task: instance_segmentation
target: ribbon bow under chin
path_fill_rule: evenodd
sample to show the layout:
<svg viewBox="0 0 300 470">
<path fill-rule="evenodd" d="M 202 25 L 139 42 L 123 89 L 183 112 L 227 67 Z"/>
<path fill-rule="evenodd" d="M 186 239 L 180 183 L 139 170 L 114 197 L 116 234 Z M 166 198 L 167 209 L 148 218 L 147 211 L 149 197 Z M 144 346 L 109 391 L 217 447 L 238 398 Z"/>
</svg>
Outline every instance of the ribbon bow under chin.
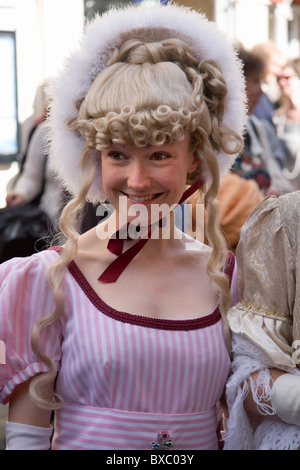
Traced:
<svg viewBox="0 0 300 470">
<path fill-rule="evenodd" d="M 116 282 L 125 269 L 134 258 L 141 250 L 150 238 L 152 228 L 150 225 L 147 237 L 141 238 L 133 245 L 129 249 L 124 252 L 123 251 L 124 238 L 120 238 L 120 232 L 125 229 L 118 230 L 109 240 L 107 247 L 109 251 L 117 256 L 117 257 L 104 271 L 98 278 L 98 282 L 109 283 Z M 178 204 L 179 205 L 191 196 L 194 192 L 202 187 L 204 183 L 204 180 L 199 179 L 188 188 L 183 194 Z"/>
</svg>

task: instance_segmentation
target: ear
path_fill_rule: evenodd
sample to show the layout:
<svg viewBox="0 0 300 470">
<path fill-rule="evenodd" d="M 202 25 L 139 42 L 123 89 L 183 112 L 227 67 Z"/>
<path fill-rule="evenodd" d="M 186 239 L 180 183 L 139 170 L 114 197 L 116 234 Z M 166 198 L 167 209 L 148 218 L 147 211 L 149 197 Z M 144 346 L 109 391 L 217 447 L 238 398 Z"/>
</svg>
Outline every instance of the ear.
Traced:
<svg viewBox="0 0 300 470">
<path fill-rule="evenodd" d="M 192 173 L 198 168 L 200 163 L 198 154 L 198 150 L 196 148 L 193 153 L 193 158 L 188 170 L 188 174 Z"/>
</svg>

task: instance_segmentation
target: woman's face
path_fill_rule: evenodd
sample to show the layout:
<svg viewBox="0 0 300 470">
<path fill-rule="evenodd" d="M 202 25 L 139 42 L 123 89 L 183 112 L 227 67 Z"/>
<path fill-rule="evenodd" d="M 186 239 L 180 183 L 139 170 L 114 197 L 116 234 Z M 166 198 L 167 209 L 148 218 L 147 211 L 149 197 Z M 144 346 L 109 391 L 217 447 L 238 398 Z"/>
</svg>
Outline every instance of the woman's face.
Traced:
<svg viewBox="0 0 300 470">
<path fill-rule="evenodd" d="M 293 69 L 292 67 L 284 67 L 281 73 L 278 77 L 278 81 L 282 95 L 291 98 L 295 92 L 299 90 L 300 85 L 300 81 L 297 75 Z"/>
<path fill-rule="evenodd" d="M 260 96 L 263 92 L 261 87 L 262 79 L 262 73 L 258 72 L 253 72 L 246 77 L 246 89 L 248 105 L 248 112 L 250 115 L 253 111 L 258 101 Z"/>
<path fill-rule="evenodd" d="M 193 172 L 198 166 L 199 162 L 195 153 L 191 149 L 189 136 L 186 136 L 182 141 L 168 145 L 140 147 L 130 144 L 125 146 L 115 145 L 101 152 L 102 170 L 102 182 L 105 195 L 118 212 L 124 216 L 124 210 L 125 204 L 127 221 L 131 220 L 134 213 L 140 208 L 142 212 L 147 214 L 146 226 L 153 222 L 150 218 L 152 207 L 166 204 L 170 207 L 179 201 L 185 189 L 187 174 Z"/>
</svg>

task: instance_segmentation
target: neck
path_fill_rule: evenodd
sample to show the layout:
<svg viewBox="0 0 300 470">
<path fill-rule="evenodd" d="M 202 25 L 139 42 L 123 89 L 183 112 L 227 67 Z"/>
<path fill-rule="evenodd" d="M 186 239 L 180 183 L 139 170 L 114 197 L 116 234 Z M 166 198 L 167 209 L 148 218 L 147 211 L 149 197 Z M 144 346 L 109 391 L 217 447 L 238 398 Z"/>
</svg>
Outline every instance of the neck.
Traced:
<svg viewBox="0 0 300 470">
<path fill-rule="evenodd" d="M 155 221 L 151 226 L 146 226 L 140 227 L 137 220 L 125 223 L 124 220 L 120 224 L 120 219 L 117 211 L 114 211 L 106 220 L 97 226 L 97 234 L 100 239 L 108 239 L 114 236 L 118 231 L 119 233 L 118 237 L 122 240 L 132 243 L 142 238 L 148 238 L 157 240 L 162 239 L 162 240 L 173 239 L 178 237 L 175 225 L 175 215 L 173 210 L 160 220 Z"/>
<path fill-rule="evenodd" d="M 117 257 L 106 269 L 100 276 L 98 279 L 101 282 L 110 283 L 116 281 L 132 260 L 139 253 L 149 240 L 151 233 L 150 226 L 149 228 L 147 237 L 138 235 L 137 240 L 128 250 L 123 251 L 124 240 L 128 239 L 128 232 L 131 224 L 127 221 L 124 225 L 125 230 L 116 230 L 116 224 L 115 226 L 115 230 L 108 236 L 109 240 L 106 248 L 112 253 L 116 255 Z M 162 222 L 160 228 L 161 230 L 158 229 L 157 235 L 159 240 L 171 241 L 177 242 L 174 236 L 176 232 L 174 222 L 175 219 L 174 212 L 172 216 L 170 207 L 170 211 L 165 215 L 169 217 L 167 228 L 171 229 L 167 237 L 163 239 L 164 225 Z M 203 186 L 204 181 L 199 179 L 184 192 L 178 204 L 180 204 L 193 194 L 198 189 Z M 157 222 L 159 225 L 159 220 L 157 217 Z M 172 218 L 172 224 L 170 223 Z M 148 227 L 149 222 L 147 224 Z"/>
</svg>

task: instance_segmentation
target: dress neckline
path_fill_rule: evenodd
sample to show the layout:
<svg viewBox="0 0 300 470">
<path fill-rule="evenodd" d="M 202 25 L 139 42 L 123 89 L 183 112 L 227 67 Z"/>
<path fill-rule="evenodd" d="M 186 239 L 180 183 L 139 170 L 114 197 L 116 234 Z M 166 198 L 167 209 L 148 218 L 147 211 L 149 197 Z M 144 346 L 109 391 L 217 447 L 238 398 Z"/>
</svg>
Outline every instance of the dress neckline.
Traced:
<svg viewBox="0 0 300 470">
<path fill-rule="evenodd" d="M 130 313 L 117 310 L 105 303 L 95 291 L 83 274 L 75 262 L 76 261 L 72 261 L 67 268 L 77 283 L 88 298 L 95 307 L 104 314 L 113 319 L 126 323 L 139 326 L 164 330 L 192 330 L 204 328 L 212 325 L 216 323 L 222 318 L 219 310 L 219 302 L 211 313 L 202 317 L 190 319 L 162 319 L 149 317 Z"/>
</svg>

